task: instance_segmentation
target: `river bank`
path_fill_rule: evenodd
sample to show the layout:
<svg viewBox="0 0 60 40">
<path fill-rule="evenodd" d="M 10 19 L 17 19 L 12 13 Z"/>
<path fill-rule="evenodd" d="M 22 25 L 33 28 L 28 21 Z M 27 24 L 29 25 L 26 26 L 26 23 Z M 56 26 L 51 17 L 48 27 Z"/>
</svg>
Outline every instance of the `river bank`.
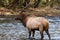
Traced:
<svg viewBox="0 0 60 40">
<path fill-rule="evenodd" d="M 40 8 L 30 8 L 24 11 L 26 12 L 23 13 L 30 15 L 43 16 L 60 16 L 60 10 L 58 9 L 47 7 L 42 7 Z M 19 10 L 21 11 L 22 9 L 18 9 L 14 11 L 14 10 L 4 8 L 0 8 L 0 16 L 5 17 L 11 17 L 9 16 L 14 17 L 19 14 Z"/>
</svg>

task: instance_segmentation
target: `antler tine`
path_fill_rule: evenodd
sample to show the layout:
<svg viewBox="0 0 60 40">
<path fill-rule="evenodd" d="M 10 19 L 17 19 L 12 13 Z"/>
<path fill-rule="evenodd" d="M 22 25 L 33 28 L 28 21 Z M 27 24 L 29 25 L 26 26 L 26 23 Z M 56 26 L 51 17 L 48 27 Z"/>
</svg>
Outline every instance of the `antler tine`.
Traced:
<svg viewBox="0 0 60 40">
<path fill-rule="evenodd" d="M 25 9 L 29 9 L 28 8 L 30 5 L 31 4 L 27 4 L 26 7 L 25 6 L 21 12 L 19 10 L 19 14 L 24 12 Z"/>
</svg>

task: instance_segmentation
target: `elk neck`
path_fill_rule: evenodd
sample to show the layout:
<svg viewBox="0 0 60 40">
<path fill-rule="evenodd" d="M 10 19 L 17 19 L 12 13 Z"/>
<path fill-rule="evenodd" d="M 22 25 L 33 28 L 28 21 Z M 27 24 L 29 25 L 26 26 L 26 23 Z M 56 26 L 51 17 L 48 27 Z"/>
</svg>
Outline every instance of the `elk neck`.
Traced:
<svg viewBox="0 0 60 40">
<path fill-rule="evenodd" d="M 20 13 L 21 22 L 22 22 L 25 27 L 26 27 L 26 23 L 28 15 L 24 13 Z"/>
</svg>

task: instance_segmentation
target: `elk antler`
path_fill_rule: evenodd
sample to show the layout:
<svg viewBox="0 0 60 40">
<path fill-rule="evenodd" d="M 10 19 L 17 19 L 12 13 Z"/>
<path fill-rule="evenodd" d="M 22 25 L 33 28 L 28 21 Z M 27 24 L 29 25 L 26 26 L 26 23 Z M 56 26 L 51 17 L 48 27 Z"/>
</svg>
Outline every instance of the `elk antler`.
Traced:
<svg viewBox="0 0 60 40">
<path fill-rule="evenodd" d="M 31 5 L 32 4 L 27 4 L 26 7 L 23 8 L 22 11 L 19 11 L 19 14 L 24 12 L 25 9 L 28 9 Z"/>
</svg>

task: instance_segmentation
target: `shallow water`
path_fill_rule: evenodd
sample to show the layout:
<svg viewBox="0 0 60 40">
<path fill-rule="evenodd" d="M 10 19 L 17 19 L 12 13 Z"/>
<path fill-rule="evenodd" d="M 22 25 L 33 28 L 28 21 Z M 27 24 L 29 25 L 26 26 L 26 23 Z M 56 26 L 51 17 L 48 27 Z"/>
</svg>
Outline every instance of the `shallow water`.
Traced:
<svg viewBox="0 0 60 40">
<path fill-rule="evenodd" d="M 10 18 L 0 18 L 0 40 L 30 40 L 32 39 L 27 39 L 29 34 L 28 35 L 28 31 L 27 28 L 24 27 L 21 22 L 14 20 L 13 20 Z M 49 21 L 50 23 L 49 30 L 50 36 L 51 34 L 51 39 L 60 39 L 60 17 L 46 17 Z M 36 31 L 35 34 L 34 38 L 36 38 L 33 40 L 39 40 L 40 39 L 40 35 L 39 31 Z M 45 32 L 44 33 L 44 39 L 49 39 Z"/>
</svg>

